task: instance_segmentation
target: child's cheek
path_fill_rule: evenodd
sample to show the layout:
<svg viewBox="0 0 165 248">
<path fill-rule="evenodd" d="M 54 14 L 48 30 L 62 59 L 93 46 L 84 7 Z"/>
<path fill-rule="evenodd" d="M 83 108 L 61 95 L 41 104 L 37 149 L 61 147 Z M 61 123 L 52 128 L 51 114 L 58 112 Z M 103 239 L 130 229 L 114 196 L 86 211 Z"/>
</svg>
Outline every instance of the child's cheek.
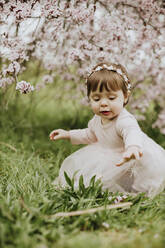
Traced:
<svg viewBox="0 0 165 248">
<path fill-rule="evenodd" d="M 99 112 L 99 109 L 97 103 L 93 103 L 95 104 L 92 104 L 92 109 L 95 113 Z"/>
<path fill-rule="evenodd" d="M 122 101 L 117 103 L 114 105 L 114 107 L 117 113 L 120 113 L 123 108 L 123 102 Z"/>
</svg>

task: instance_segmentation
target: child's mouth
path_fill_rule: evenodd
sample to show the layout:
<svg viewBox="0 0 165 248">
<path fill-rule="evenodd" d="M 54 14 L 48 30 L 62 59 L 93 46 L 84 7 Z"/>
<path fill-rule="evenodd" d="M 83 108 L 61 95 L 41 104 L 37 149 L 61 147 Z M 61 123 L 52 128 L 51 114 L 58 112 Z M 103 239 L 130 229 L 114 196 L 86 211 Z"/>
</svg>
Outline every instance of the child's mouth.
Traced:
<svg viewBox="0 0 165 248">
<path fill-rule="evenodd" d="M 104 115 L 109 115 L 111 111 L 102 111 L 100 112 Z"/>
</svg>

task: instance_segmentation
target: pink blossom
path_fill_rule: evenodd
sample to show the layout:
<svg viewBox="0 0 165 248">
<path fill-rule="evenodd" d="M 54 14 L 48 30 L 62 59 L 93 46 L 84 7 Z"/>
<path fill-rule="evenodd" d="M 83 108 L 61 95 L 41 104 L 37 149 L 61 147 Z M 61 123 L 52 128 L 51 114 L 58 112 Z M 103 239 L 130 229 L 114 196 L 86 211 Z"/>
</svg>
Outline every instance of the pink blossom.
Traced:
<svg viewBox="0 0 165 248">
<path fill-rule="evenodd" d="M 0 76 L 0 88 L 4 88 L 7 87 L 7 86 L 12 84 L 15 80 L 13 77 L 3 77 L 1 78 Z"/>
<path fill-rule="evenodd" d="M 70 64 L 72 60 L 73 61 L 84 60 L 83 55 L 83 53 L 78 49 L 72 49 L 69 55 L 70 61 L 69 60 Z"/>
<path fill-rule="evenodd" d="M 4 79 L 0 79 L 0 88 L 5 88 L 6 84 L 6 80 L 3 78 Z"/>
<path fill-rule="evenodd" d="M 77 91 L 80 91 L 79 85 L 84 84 L 84 90 L 81 89 L 81 93 L 85 95 L 85 80 L 88 71 L 90 73 L 93 66 L 100 62 L 109 61 L 113 63 L 119 63 L 125 66 L 132 81 L 132 85 L 139 91 L 139 98 L 132 95 L 129 101 L 129 107 L 138 119 L 144 119 L 146 110 L 150 107 L 151 103 L 156 103 L 159 109 L 158 116 L 154 126 L 164 132 L 165 117 L 161 118 L 162 112 L 164 110 L 165 94 L 164 78 L 165 72 L 165 8 L 163 8 L 162 1 L 148 0 L 115 0 L 85 1 L 81 0 L 75 1 L 57 1 L 53 0 L 41 1 L 30 0 L 26 1 L 15 0 L 9 1 L 2 0 L 0 7 L 0 55 L 2 59 L 2 64 L 6 65 L 0 73 L 1 87 L 6 87 L 10 82 L 10 77 L 14 74 L 21 74 L 26 66 L 28 60 L 32 61 L 36 60 L 40 62 L 47 75 L 59 75 L 64 81 L 63 88 L 66 87 L 67 80 L 71 80 L 76 83 Z M 36 87 L 37 89 L 45 87 L 45 83 L 51 83 L 52 79 L 46 75 Z"/>
<path fill-rule="evenodd" d="M 66 12 L 67 16 L 70 20 L 71 21 L 72 21 L 77 24 L 80 23 L 82 23 L 86 21 L 86 19 L 90 17 L 91 18 L 93 18 L 93 10 L 94 10 L 93 8 L 89 8 L 89 9 L 84 6 L 84 8 L 81 7 L 83 6 L 76 8 L 71 8 L 73 9 L 69 8 Z"/>
<path fill-rule="evenodd" d="M 48 18 L 57 18 L 63 14 L 62 10 L 58 7 L 58 5 L 56 1 L 53 2 L 48 0 L 49 1 L 46 1 L 43 5 L 41 9 L 41 14 Z"/>
<path fill-rule="evenodd" d="M 125 195 L 121 196 L 117 196 L 115 200 L 114 201 L 115 204 L 122 202 L 123 200 L 127 198 L 127 196 Z"/>
<path fill-rule="evenodd" d="M 8 68 L 3 71 L 4 75 L 9 74 L 7 73 L 11 74 L 9 73 L 14 73 L 16 75 L 19 73 L 20 69 L 20 64 L 18 62 L 14 61 L 13 62 L 9 64 Z"/>
<path fill-rule="evenodd" d="M 34 87 L 29 83 L 25 81 L 22 81 L 18 82 L 16 86 L 16 90 L 19 90 L 20 92 L 20 93 L 24 94 L 34 91 Z"/>
<path fill-rule="evenodd" d="M 26 18 L 31 16 L 31 12 L 32 10 L 31 6 L 32 2 L 29 4 L 25 2 L 23 4 L 22 1 L 13 1 L 15 0 L 11 1 L 10 2 L 3 5 L 3 9 L 4 13 L 8 16 L 9 15 L 13 17 L 14 18 L 15 18 L 16 23 L 20 23 L 22 21 Z"/>
<path fill-rule="evenodd" d="M 41 89 L 45 88 L 46 84 L 45 86 L 45 83 L 38 83 L 35 88 L 37 91 L 41 90 Z"/>
<path fill-rule="evenodd" d="M 47 84 L 48 83 L 53 83 L 53 77 L 50 75 L 44 75 L 42 79 L 43 83 Z"/>
</svg>

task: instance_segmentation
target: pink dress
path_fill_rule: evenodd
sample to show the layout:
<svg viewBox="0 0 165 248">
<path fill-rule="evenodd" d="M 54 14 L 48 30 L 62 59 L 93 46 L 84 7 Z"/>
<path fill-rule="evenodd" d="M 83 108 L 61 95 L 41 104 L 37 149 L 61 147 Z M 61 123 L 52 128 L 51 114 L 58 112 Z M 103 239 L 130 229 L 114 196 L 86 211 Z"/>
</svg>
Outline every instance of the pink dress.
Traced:
<svg viewBox="0 0 165 248">
<path fill-rule="evenodd" d="M 113 192 L 117 191 L 122 192 L 134 192 L 132 193 L 145 192 L 149 196 L 154 196 L 163 190 L 165 186 L 165 150 L 145 134 L 140 128 L 134 116 L 125 109 L 114 119 L 105 125 L 101 124 L 101 117 L 96 115 L 88 122 L 88 128 L 84 129 L 71 130 L 70 135 L 71 143 L 74 144 L 89 144 L 88 145 L 78 150 L 69 156 L 64 160 L 60 169 L 59 175 L 54 182 L 63 186 L 67 185 L 64 175 L 65 170 L 71 179 L 74 175 L 75 183 L 75 187 L 78 187 L 79 177 L 83 175 L 85 185 L 88 186 L 92 176 L 96 175 L 96 179 L 100 178 L 103 184 L 103 189 L 109 188 L 108 189 Z M 118 168 L 116 164 L 121 160 L 123 151 L 132 145 L 140 146 L 144 155 L 138 160 L 133 159 Z"/>
</svg>

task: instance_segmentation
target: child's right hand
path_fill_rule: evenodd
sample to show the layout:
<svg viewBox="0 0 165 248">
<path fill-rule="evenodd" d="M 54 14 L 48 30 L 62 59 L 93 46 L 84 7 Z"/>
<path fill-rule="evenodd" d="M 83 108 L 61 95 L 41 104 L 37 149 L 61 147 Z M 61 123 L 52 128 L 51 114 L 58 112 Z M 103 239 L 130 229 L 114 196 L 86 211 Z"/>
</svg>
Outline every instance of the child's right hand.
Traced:
<svg viewBox="0 0 165 248">
<path fill-rule="evenodd" d="M 119 161 L 117 165 L 116 163 L 116 166 L 120 166 L 124 164 L 124 163 L 130 161 L 128 160 L 134 159 L 139 160 L 141 156 L 142 157 L 143 156 L 143 152 L 142 152 L 141 148 L 135 145 L 134 147 L 133 145 L 127 148 L 127 149 L 123 154 L 123 156 L 120 162 Z"/>
<path fill-rule="evenodd" d="M 54 140 L 65 139 L 70 139 L 69 133 L 70 132 L 62 129 L 56 129 L 58 130 L 54 130 L 50 133 L 49 138 L 50 136 L 50 140 Z"/>
</svg>

